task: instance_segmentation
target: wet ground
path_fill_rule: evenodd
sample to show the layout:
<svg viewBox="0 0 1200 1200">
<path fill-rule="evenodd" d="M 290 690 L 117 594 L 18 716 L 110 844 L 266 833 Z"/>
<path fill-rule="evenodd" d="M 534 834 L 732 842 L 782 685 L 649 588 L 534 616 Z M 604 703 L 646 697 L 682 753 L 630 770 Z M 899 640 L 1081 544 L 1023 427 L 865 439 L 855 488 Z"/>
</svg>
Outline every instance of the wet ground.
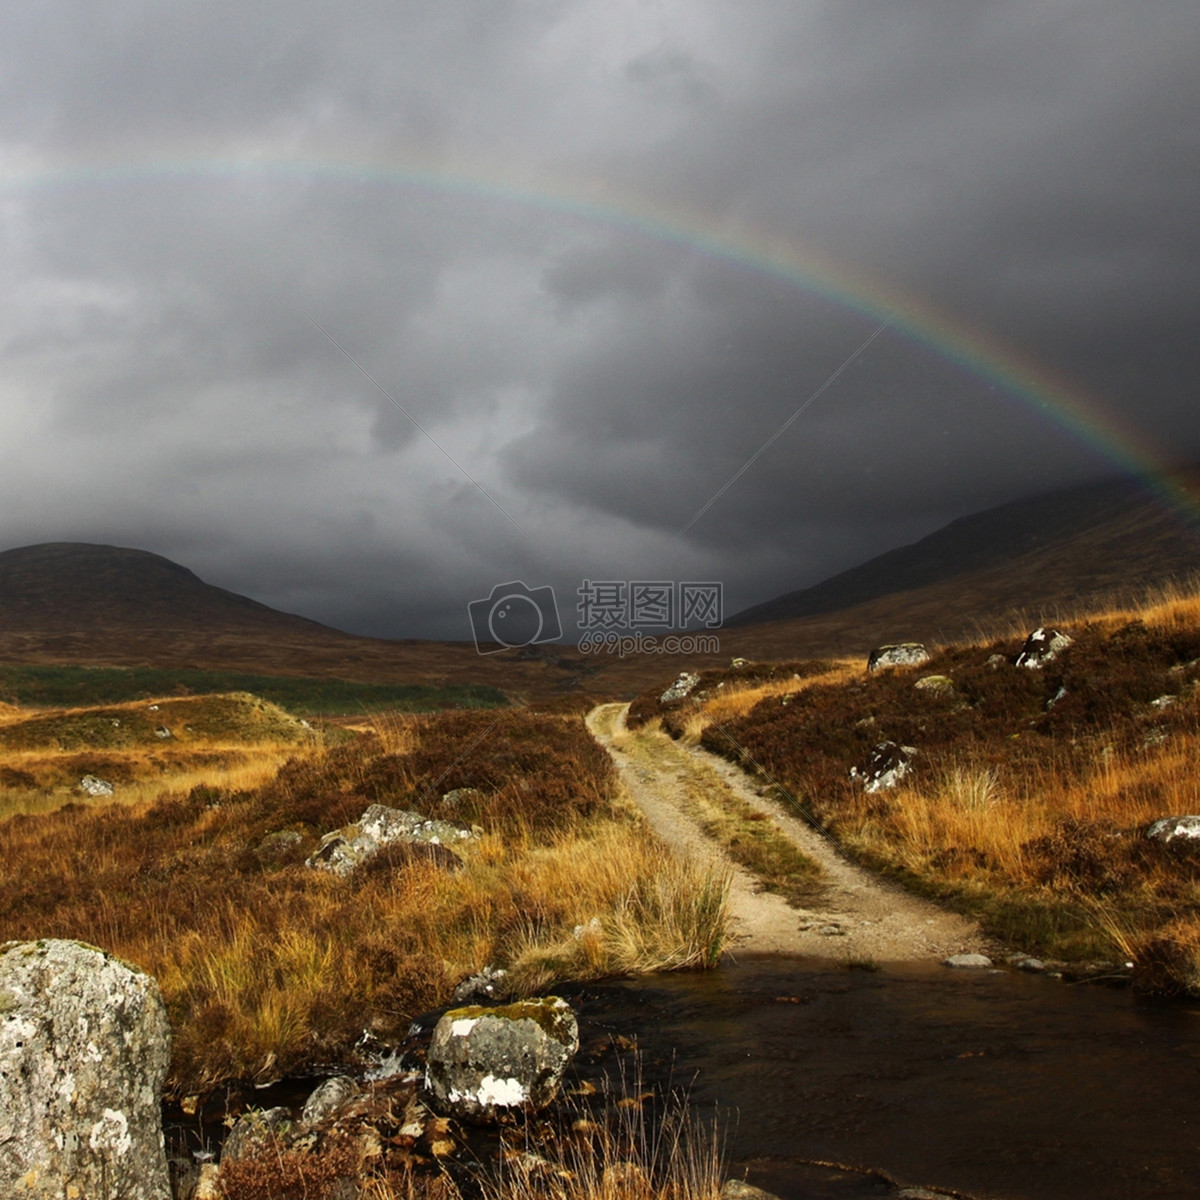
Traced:
<svg viewBox="0 0 1200 1200">
<path fill-rule="evenodd" d="M 1129 992 L 1012 972 L 968 972 L 906 964 L 871 972 L 816 961 L 759 957 L 714 972 L 667 975 L 588 988 L 576 996 L 585 1027 L 600 1025 L 637 1038 L 648 1078 L 659 1079 L 670 1069 L 701 1108 L 726 1114 L 730 1159 L 749 1171 L 749 1180 L 792 1200 L 887 1194 L 880 1177 L 808 1167 L 800 1160 L 825 1160 L 879 1169 L 896 1180 L 1015 1200 L 1200 1196 L 1200 1007 L 1146 1002 Z"/>
<path fill-rule="evenodd" d="M 727 963 L 721 969 L 562 989 L 579 1013 L 582 1046 L 568 1087 L 625 1076 L 624 1092 L 638 1092 L 630 1077 L 639 1069 L 647 1089 L 687 1089 L 693 1109 L 704 1119 L 715 1116 L 725 1128 L 729 1172 L 791 1200 L 833 1200 L 894 1194 L 897 1185 L 923 1185 L 982 1200 L 1104 1200 L 1200 1196 L 1200 1006 L 1144 1001 L 1126 990 L 1009 971 L 954 971 L 938 966 L 899 964 L 872 972 L 818 960 L 762 957 Z M 190 1117 L 171 1111 L 168 1138 L 180 1149 L 216 1148 L 223 1134 L 217 1097 L 208 1112 Z M 300 1106 L 317 1081 L 310 1078 L 246 1093 L 237 1104 Z M 473 1151 L 489 1155 L 485 1137 Z"/>
</svg>

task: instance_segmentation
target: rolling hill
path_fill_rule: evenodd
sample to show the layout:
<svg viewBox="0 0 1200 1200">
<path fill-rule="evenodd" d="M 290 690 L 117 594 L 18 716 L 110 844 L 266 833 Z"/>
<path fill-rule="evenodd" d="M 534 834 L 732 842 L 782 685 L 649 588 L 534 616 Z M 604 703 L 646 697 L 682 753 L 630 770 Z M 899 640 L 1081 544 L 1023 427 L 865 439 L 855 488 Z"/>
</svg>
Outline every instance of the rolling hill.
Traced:
<svg viewBox="0 0 1200 1200">
<path fill-rule="evenodd" d="M 832 631 L 831 620 L 839 624 L 853 612 L 870 625 L 880 616 L 918 628 L 924 637 L 950 637 L 1013 612 L 1072 611 L 1090 599 L 1153 586 L 1200 571 L 1200 530 L 1133 481 L 1122 480 L 1089 485 L 1020 500 L 960 518 L 911 545 L 897 548 L 809 588 L 790 592 L 740 612 L 726 621 L 726 629 L 771 625 L 778 631 L 804 621 L 806 629 Z M 1193 471 L 1188 482 L 1200 484 L 1200 472 Z"/>
<path fill-rule="evenodd" d="M 393 684 L 492 686 L 539 704 L 566 693 L 627 698 L 683 670 L 727 664 L 730 658 L 784 659 L 863 654 L 880 642 L 911 639 L 943 643 L 1012 623 L 1035 623 L 1088 611 L 1122 592 L 1129 594 L 1200 571 L 1200 534 L 1175 510 L 1128 481 L 1075 488 L 1019 501 L 961 518 L 908 547 L 897 548 L 815 586 L 783 594 L 735 615 L 719 633 L 720 653 L 711 655 L 583 655 L 573 647 L 552 645 L 480 656 L 471 643 L 378 639 L 354 636 L 207 584 L 186 568 L 147 551 L 74 543 L 54 543 L 0 552 L 0 664 L 69 664 L 233 671 Z M 1184 482 L 1200 484 L 1200 471 L 1191 471 Z"/>
</svg>

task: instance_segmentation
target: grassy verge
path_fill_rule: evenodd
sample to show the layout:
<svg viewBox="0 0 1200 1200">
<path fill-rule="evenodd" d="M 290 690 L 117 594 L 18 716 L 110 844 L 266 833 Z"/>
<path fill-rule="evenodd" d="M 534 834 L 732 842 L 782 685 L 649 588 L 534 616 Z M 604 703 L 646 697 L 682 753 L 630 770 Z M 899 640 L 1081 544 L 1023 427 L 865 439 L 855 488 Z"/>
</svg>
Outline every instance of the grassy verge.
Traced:
<svg viewBox="0 0 1200 1200">
<path fill-rule="evenodd" d="M 508 700 L 497 688 L 479 685 L 434 686 L 364 683 L 335 679 L 264 675 L 240 672 L 182 669 L 4 665 L 0 667 L 0 700 L 21 706 L 70 707 L 94 706 L 175 695 L 250 692 L 301 716 L 354 714 L 383 709 L 418 712 L 507 706 Z"/>
<path fill-rule="evenodd" d="M 1200 812 L 1200 612 L 1200 597 L 1177 591 L 1137 611 L 1112 612 L 1066 628 L 1075 643 L 1040 670 L 1014 666 L 1022 636 L 944 648 L 920 668 L 866 674 L 865 662 L 790 681 L 763 679 L 717 689 L 704 679 L 689 701 L 671 706 L 671 730 L 743 765 L 815 815 L 859 860 L 978 917 L 988 931 L 1022 950 L 1067 960 L 1099 957 L 1133 959 L 1136 982 L 1152 991 L 1200 993 L 1200 846 L 1181 841 L 1166 846 L 1146 839 L 1147 826 L 1160 817 Z M 849 771 L 863 765 L 873 747 L 886 741 L 917 748 L 910 773 L 895 787 L 868 793 Z M 914 687 L 925 676 L 943 676 L 950 685 Z M 650 715 L 658 699 L 648 693 L 638 704 Z"/>
<path fill-rule="evenodd" d="M 768 815 L 748 803 L 734 792 L 704 763 L 684 759 L 679 794 L 680 807 L 730 858 L 753 874 L 762 889 L 782 896 L 792 905 L 801 906 L 813 903 L 821 888 L 823 873 L 819 864 L 804 854 L 773 824 Z M 620 737 L 620 746 L 636 758 L 658 763 L 662 736 L 655 721 Z"/>
<path fill-rule="evenodd" d="M 447 1000 L 454 983 L 489 963 L 509 967 L 517 988 L 539 988 L 549 979 L 715 962 L 724 933 L 724 882 L 685 864 L 663 873 L 663 851 L 618 800 L 609 758 L 592 742 L 578 716 L 543 716 L 505 709 L 495 713 L 458 713 L 392 722 L 385 733 L 336 746 L 304 745 L 270 779 L 240 791 L 204 785 L 150 803 L 14 817 L 0 824 L 0 853 L 22 868 L 0 879 L 0 938 L 69 937 L 95 943 L 143 967 L 160 981 L 176 1035 L 169 1087 L 175 1095 L 205 1092 L 234 1077 L 266 1081 L 315 1063 L 347 1059 L 365 1027 L 382 1040 L 401 1040 L 413 1016 Z M 482 830 L 461 846 L 461 869 L 388 858 L 341 879 L 303 865 L 324 833 L 350 823 L 376 801 Z"/>
</svg>

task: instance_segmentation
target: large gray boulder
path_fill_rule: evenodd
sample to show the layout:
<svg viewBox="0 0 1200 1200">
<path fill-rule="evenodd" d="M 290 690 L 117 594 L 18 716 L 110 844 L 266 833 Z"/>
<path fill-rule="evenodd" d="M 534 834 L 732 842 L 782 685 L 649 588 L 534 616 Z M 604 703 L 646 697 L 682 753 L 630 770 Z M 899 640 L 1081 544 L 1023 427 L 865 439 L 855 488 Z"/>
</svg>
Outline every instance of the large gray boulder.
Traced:
<svg viewBox="0 0 1200 1200">
<path fill-rule="evenodd" d="M 462 829 L 448 822 L 430 819 L 413 810 L 401 810 L 373 803 L 364 812 L 357 823 L 326 835 L 317 851 L 306 860 L 306 866 L 328 870 L 339 876 L 348 876 L 361 864 L 368 861 L 386 846 L 397 844 L 419 844 L 435 846 L 451 846 L 471 838 L 473 830 Z"/>
<path fill-rule="evenodd" d="M 1033 669 L 1039 669 L 1056 658 L 1059 654 L 1073 643 L 1073 639 L 1061 632 L 1047 627 L 1039 627 L 1030 634 L 1015 661 L 1015 666 Z"/>
<path fill-rule="evenodd" d="M 48 1200 L 169 1200 L 170 1189 L 161 1122 L 161 1090 L 170 1060 L 170 1028 L 155 979 L 91 946 L 61 939 L 7 944 L 0 949 L 0 1196 Z"/>
<path fill-rule="evenodd" d="M 447 1011 L 437 1023 L 427 1054 L 426 1085 L 436 1107 L 451 1116 L 472 1121 L 488 1121 L 507 1111 L 540 1109 L 556 1097 L 563 1073 L 578 1049 L 578 1028 L 573 1009 L 560 997 L 544 997 L 497 1007 L 468 1006 Z"/>
<path fill-rule="evenodd" d="M 914 642 L 883 645 L 871 651 L 868 660 L 868 673 L 890 668 L 919 666 L 929 661 L 931 656 L 923 644 Z"/>
</svg>

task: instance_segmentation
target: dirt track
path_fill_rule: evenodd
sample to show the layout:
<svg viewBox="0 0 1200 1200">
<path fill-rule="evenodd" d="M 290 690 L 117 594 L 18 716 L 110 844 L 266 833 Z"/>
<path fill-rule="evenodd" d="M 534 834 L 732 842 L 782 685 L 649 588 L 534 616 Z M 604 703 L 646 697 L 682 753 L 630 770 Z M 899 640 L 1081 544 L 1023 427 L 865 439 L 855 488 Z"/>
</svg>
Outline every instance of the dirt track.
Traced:
<svg viewBox="0 0 1200 1200">
<path fill-rule="evenodd" d="M 733 873 L 731 904 L 733 927 L 732 949 L 745 952 L 795 954 L 879 962 L 937 960 L 954 953 L 987 949 L 983 938 L 975 924 L 876 877 L 845 860 L 826 838 L 759 796 L 752 782 L 735 766 L 700 749 L 683 747 L 660 732 L 627 731 L 624 718 L 628 705 L 610 704 L 596 707 L 586 718 L 590 731 L 612 755 L 627 790 L 661 838 L 671 846 L 699 857 L 728 863 Z M 735 794 L 766 815 L 807 855 L 823 867 L 826 884 L 807 908 L 793 908 L 777 895 L 760 891 L 752 874 L 732 863 L 683 811 L 689 791 L 702 785 L 711 792 L 713 784 Z"/>
</svg>

